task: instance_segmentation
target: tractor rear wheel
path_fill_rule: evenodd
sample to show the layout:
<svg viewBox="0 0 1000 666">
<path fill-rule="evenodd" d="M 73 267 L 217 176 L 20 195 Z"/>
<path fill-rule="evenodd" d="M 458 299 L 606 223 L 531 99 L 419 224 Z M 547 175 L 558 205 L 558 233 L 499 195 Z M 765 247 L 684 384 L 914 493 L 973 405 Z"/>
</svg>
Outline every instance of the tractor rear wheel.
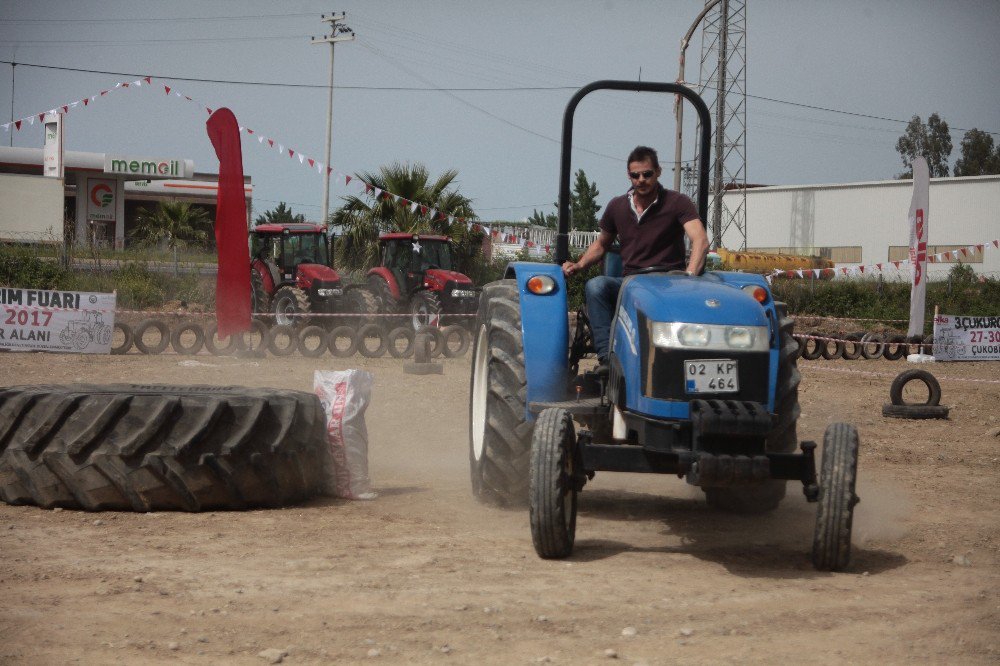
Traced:
<svg viewBox="0 0 1000 666">
<path fill-rule="evenodd" d="M 798 344 L 793 336 L 794 320 L 787 315 L 786 304 L 778 302 L 775 306 L 779 322 L 780 352 L 775 400 L 776 422 L 766 438 L 765 446 L 766 452 L 779 453 L 794 452 L 798 446 L 797 423 L 800 413 L 798 391 L 801 377 L 797 367 Z M 714 507 L 737 513 L 761 513 L 775 509 L 786 495 L 786 480 L 771 480 L 751 486 L 706 489 L 707 500 Z"/>
<path fill-rule="evenodd" d="M 482 502 L 507 506 L 522 506 L 527 502 L 531 451 L 532 424 L 526 418 L 526 383 L 519 297 L 516 280 L 503 280 L 486 285 L 483 290 L 476 319 L 470 383 L 470 433 L 469 456 L 473 496 Z"/>
<path fill-rule="evenodd" d="M 392 314 L 396 312 L 397 304 L 391 293 L 388 283 L 380 276 L 373 275 L 368 277 L 368 287 L 370 291 L 374 296 L 378 305 L 378 311 L 383 314 Z"/>
<path fill-rule="evenodd" d="M 20 386 L 0 389 L 0 431 L 4 445 L 0 454 L 0 498 L 7 503 L 93 510 L 172 510 L 193 511 L 280 506 L 304 500 L 322 491 L 329 461 L 322 407 L 314 394 L 294 391 L 235 387 L 73 384 L 58 386 Z"/>
<path fill-rule="evenodd" d="M 348 289 L 344 297 L 344 312 L 353 314 L 358 316 L 344 317 L 338 318 L 337 325 L 347 325 L 359 330 L 364 326 L 371 323 L 375 323 L 379 310 L 379 303 L 377 298 L 368 288 L 359 286 Z"/>
<path fill-rule="evenodd" d="M 548 559 L 567 557 L 572 553 L 575 538 L 577 507 L 577 493 L 574 476 L 578 473 L 576 450 L 576 437 L 572 418 L 565 409 L 549 408 L 541 412 L 536 422 L 532 439 L 530 465 L 529 502 L 529 520 L 534 548 L 540 557 Z"/>
<path fill-rule="evenodd" d="M 276 321 L 276 325 L 284 325 L 303 326 L 307 325 L 306 317 L 298 316 L 311 312 L 310 303 L 308 297 L 304 291 L 296 287 L 286 286 L 277 290 L 272 301 L 272 306 Z"/>
<path fill-rule="evenodd" d="M 251 313 L 258 317 L 265 315 L 270 312 L 270 299 L 264 287 L 263 280 L 261 274 L 254 270 L 251 270 Z"/>
<path fill-rule="evenodd" d="M 425 290 L 417 293 L 412 297 L 410 302 L 411 324 L 415 331 L 424 326 L 440 326 L 441 303 L 437 293 L 432 291 Z"/>
</svg>

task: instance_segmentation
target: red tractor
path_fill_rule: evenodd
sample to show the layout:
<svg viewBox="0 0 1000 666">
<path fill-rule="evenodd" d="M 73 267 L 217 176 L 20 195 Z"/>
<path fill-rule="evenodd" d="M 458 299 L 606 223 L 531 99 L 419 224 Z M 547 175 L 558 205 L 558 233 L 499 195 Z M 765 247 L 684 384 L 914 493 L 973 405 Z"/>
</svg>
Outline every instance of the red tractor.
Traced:
<svg viewBox="0 0 1000 666">
<path fill-rule="evenodd" d="M 339 274 L 329 264 L 328 239 L 324 226 L 304 223 L 258 225 L 251 230 L 251 265 L 252 311 L 258 315 L 265 313 L 274 314 L 276 324 L 305 324 L 308 317 L 299 316 L 310 313 L 354 313 L 362 315 L 345 323 L 356 324 L 378 313 L 378 303 L 374 295 L 363 285 L 344 285 Z M 328 320 L 328 324 L 341 323 Z"/>
<path fill-rule="evenodd" d="M 444 325 L 440 318 L 454 318 L 457 323 L 469 323 L 477 310 L 480 290 L 475 288 L 469 277 L 454 270 L 453 250 L 449 237 L 436 235 L 417 235 L 402 233 L 387 233 L 380 236 L 380 265 L 368 270 L 368 286 L 379 300 L 381 311 L 387 313 L 410 313 L 412 327 Z"/>
</svg>

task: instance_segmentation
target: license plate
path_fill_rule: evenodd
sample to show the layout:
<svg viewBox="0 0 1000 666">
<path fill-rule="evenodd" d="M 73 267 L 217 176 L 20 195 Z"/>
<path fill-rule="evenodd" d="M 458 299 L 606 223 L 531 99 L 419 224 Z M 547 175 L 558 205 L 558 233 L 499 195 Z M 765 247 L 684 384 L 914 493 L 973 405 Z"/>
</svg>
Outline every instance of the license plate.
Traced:
<svg viewBox="0 0 1000 666">
<path fill-rule="evenodd" d="M 738 378 L 738 364 L 737 360 L 721 359 L 712 359 L 708 360 L 688 360 L 684 362 L 685 380 L 685 389 L 687 393 L 731 393 L 739 391 Z"/>
</svg>

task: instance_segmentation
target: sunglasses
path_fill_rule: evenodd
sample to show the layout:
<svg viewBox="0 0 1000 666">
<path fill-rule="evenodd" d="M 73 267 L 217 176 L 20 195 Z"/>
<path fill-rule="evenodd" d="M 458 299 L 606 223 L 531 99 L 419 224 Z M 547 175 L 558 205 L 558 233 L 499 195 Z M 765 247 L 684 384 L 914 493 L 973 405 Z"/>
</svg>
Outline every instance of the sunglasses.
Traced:
<svg viewBox="0 0 1000 666">
<path fill-rule="evenodd" d="M 629 177 L 633 180 L 639 180 L 641 177 L 646 179 L 650 179 L 654 176 L 655 172 L 654 170 L 647 170 L 640 172 L 628 172 Z"/>
</svg>

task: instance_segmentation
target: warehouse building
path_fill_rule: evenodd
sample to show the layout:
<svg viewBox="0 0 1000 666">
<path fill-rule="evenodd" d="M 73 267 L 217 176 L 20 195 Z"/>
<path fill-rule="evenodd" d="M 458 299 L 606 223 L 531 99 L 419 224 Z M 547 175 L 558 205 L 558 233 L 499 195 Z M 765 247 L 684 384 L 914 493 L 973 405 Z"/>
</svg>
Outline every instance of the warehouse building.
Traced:
<svg viewBox="0 0 1000 666">
<path fill-rule="evenodd" d="M 841 184 L 759 187 L 746 189 L 746 250 L 758 252 L 817 255 L 832 259 L 838 268 L 872 267 L 881 264 L 885 276 L 910 275 L 910 267 L 904 263 L 898 269 L 891 263 L 909 259 L 910 229 L 907 219 L 913 190 L 912 179 Z M 1000 239 L 1000 175 L 969 177 L 934 178 L 929 181 L 928 256 L 959 251 L 959 257 L 950 256 L 928 266 L 930 278 L 941 278 L 960 260 L 980 274 L 1000 276 L 1000 250 L 991 242 Z M 736 228 L 731 227 L 723 233 L 723 246 L 738 250 L 743 240 Z M 724 194 L 724 206 L 728 197 L 739 200 L 743 192 Z"/>
</svg>

